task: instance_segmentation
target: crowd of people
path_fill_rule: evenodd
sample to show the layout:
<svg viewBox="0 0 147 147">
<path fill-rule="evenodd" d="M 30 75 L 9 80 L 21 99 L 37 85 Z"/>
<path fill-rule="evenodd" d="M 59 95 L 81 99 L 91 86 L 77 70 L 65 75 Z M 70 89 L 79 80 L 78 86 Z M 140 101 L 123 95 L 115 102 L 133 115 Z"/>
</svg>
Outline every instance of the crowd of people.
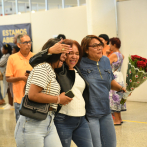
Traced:
<svg viewBox="0 0 147 147">
<path fill-rule="evenodd" d="M 120 101 L 123 95 L 116 92 L 125 92 L 123 77 L 121 70 L 124 57 L 120 51 L 121 43 L 120 39 L 116 37 L 109 39 L 108 35 L 104 34 L 100 34 L 99 36 L 92 35 L 88 35 L 83 38 L 80 45 L 76 40 L 66 39 L 65 34 L 60 34 L 55 38 L 49 39 L 43 46 L 41 51 L 35 55 L 30 51 L 32 42 L 30 38 L 27 34 L 20 34 L 16 36 L 14 41 L 16 44 L 12 52 L 12 47 L 8 44 L 3 45 L 2 52 L 3 54 L 0 60 L 0 70 L 3 75 L 4 96 L 0 92 L 0 105 L 4 105 L 5 101 L 3 98 L 8 93 L 9 104 L 3 106 L 4 109 L 14 105 L 16 119 L 15 136 L 17 147 L 38 147 L 42 146 L 47 147 L 47 146 L 56 147 L 70 147 L 72 139 L 78 147 L 116 147 L 116 137 L 114 125 L 121 125 L 123 122 L 121 116 L 121 111 L 126 111 L 126 104 L 121 106 Z M 29 100 L 39 103 L 49 103 L 50 105 L 47 118 L 43 120 L 39 120 L 25 116 L 19 114 L 19 109 L 24 95 L 28 95 Z M 69 91 L 73 92 L 73 97 L 67 96 L 65 93 Z"/>
</svg>

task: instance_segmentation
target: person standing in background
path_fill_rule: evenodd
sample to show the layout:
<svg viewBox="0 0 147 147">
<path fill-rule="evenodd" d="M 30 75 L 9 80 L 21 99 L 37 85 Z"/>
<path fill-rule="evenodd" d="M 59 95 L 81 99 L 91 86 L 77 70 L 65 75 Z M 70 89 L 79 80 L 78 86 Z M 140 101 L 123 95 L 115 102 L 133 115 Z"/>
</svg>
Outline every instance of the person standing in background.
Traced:
<svg viewBox="0 0 147 147">
<path fill-rule="evenodd" d="M 100 34 L 98 37 L 100 38 L 104 45 L 103 51 L 103 55 L 108 57 L 114 52 L 110 51 L 109 40 L 109 39 L 108 35 L 104 34 Z"/>
<path fill-rule="evenodd" d="M 12 54 L 16 54 L 15 53 L 19 52 L 20 48 L 16 45 L 12 47 Z"/>
<path fill-rule="evenodd" d="M 1 108 L 5 109 L 4 110 L 13 108 L 13 87 L 12 83 L 8 83 L 8 96 L 9 104 L 7 104 Z M 20 49 L 21 48 L 17 48 L 19 47 L 15 45 L 15 46 L 12 47 L 12 54 L 17 53 Z"/>
<path fill-rule="evenodd" d="M 27 76 L 25 76 L 26 70 L 30 70 L 31 72 L 32 68 L 30 64 L 29 63 L 29 59 L 34 55 L 31 51 L 30 53 L 31 47 L 32 42 L 30 38 L 27 34 L 21 34 L 17 36 L 17 45 L 20 49 L 20 51 L 19 52 L 14 54 L 10 56 L 7 63 L 6 74 L 6 78 L 7 82 L 9 82 L 13 83 L 13 87 L 14 101 L 14 106 L 15 110 L 16 120 L 17 121 L 20 115 L 19 113 L 19 109 L 22 98 L 24 95 L 24 88 L 27 80 Z"/>
<path fill-rule="evenodd" d="M 66 39 L 66 36 L 63 34 L 59 34 L 57 37 L 57 39 L 61 39 L 59 40 L 64 39 L 62 40 Z"/>
<path fill-rule="evenodd" d="M 3 95 L 4 93 L 3 97 L 2 97 L 1 90 L 0 93 L 0 105 L 4 104 L 5 102 L 5 100 L 3 98 L 4 97 L 5 98 L 8 88 L 8 84 L 6 80 L 5 74 L 6 70 L 6 66 L 7 62 L 8 59 L 11 54 L 12 50 L 11 46 L 8 44 L 4 44 L 6 45 L 3 45 L 2 49 L 2 53 L 3 55 L 0 60 L 0 70 L 3 76 Z M 10 101 L 9 102 L 10 104 Z"/>
<path fill-rule="evenodd" d="M 110 41 L 110 50 L 114 52 L 110 55 L 110 57 L 109 58 L 113 73 L 115 77 L 115 81 L 121 85 L 122 86 L 124 86 L 124 82 L 123 77 L 121 70 L 122 65 L 124 58 L 124 57 L 120 52 L 121 42 L 119 38 L 111 38 Z M 126 111 L 126 103 L 123 105 L 120 104 L 120 102 L 123 96 L 123 95 L 122 91 L 119 95 L 114 90 L 110 90 L 109 96 L 110 100 L 110 107 L 114 117 L 114 125 L 120 125 L 122 124 L 121 111 Z"/>
</svg>

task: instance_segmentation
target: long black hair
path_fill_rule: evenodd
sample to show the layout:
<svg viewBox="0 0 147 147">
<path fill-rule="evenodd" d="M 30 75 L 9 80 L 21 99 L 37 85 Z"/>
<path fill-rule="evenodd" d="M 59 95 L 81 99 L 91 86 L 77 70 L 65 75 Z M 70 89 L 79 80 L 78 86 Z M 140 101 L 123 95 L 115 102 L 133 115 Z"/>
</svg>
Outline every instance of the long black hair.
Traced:
<svg viewBox="0 0 147 147">
<path fill-rule="evenodd" d="M 3 48 L 8 51 L 8 52 L 11 56 L 12 52 L 12 48 L 9 44 L 5 44 L 4 46 L 3 44 Z"/>
</svg>

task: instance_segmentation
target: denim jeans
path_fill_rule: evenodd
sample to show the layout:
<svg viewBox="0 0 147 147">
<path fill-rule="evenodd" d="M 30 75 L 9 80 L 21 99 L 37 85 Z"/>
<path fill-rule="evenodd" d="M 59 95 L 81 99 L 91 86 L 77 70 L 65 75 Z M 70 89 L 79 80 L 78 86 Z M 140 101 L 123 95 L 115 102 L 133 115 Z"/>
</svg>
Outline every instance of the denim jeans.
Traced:
<svg viewBox="0 0 147 147">
<path fill-rule="evenodd" d="M 97 118 L 95 117 L 88 117 L 90 130 L 92 135 L 93 145 L 95 147 L 116 147 L 116 137 L 115 130 L 112 117 L 111 114 Z"/>
<path fill-rule="evenodd" d="M 0 85 L 0 100 L 2 100 L 3 98 L 2 94 L 1 94 L 1 85 Z M 0 83 L 1 84 L 1 83 Z"/>
<path fill-rule="evenodd" d="M 18 147 L 62 147 L 61 142 L 57 133 L 56 127 L 55 127 L 53 119 L 54 117 L 54 115 L 51 111 L 51 114 L 47 116 L 47 118 L 46 119 L 42 121 L 33 119 L 20 115 L 20 117 L 17 123 L 15 130 L 15 138 L 17 146 Z"/>
<path fill-rule="evenodd" d="M 20 106 L 20 104 L 16 103 L 14 103 L 15 112 L 16 122 L 17 122 L 20 116 L 19 110 Z"/>
<path fill-rule="evenodd" d="M 69 116 L 59 113 L 58 113 L 55 118 L 54 120 L 57 130 L 58 133 L 63 146 L 64 147 L 70 147 L 71 143 L 71 140 L 73 140 L 78 147 L 93 147 L 91 135 L 87 120 L 86 121 L 85 116 L 81 117 L 75 117 Z"/>
</svg>

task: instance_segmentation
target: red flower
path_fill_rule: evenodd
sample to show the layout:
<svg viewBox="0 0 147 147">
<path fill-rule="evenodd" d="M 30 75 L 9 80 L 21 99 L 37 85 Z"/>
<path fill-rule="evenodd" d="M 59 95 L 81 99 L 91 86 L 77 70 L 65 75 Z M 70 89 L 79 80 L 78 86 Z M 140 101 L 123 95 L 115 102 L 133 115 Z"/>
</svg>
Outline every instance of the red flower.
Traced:
<svg viewBox="0 0 147 147">
<path fill-rule="evenodd" d="M 144 80 L 146 77 L 143 77 Z"/>
<path fill-rule="evenodd" d="M 135 78 L 138 78 L 138 75 L 135 75 Z"/>
<path fill-rule="evenodd" d="M 137 67 L 140 68 L 140 67 L 145 68 L 146 67 L 146 63 L 143 61 L 137 61 Z"/>
<path fill-rule="evenodd" d="M 141 57 L 137 55 L 132 55 L 131 58 L 134 62 L 135 59 L 141 59 Z"/>
<path fill-rule="evenodd" d="M 134 87 L 131 87 L 131 90 L 134 90 Z"/>
<path fill-rule="evenodd" d="M 139 58 L 145 62 L 147 59 L 142 57 Z"/>
<path fill-rule="evenodd" d="M 139 84 L 141 82 L 138 81 L 137 83 Z"/>
<path fill-rule="evenodd" d="M 132 82 L 131 78 L 129 81 Z"/>
</svg>

